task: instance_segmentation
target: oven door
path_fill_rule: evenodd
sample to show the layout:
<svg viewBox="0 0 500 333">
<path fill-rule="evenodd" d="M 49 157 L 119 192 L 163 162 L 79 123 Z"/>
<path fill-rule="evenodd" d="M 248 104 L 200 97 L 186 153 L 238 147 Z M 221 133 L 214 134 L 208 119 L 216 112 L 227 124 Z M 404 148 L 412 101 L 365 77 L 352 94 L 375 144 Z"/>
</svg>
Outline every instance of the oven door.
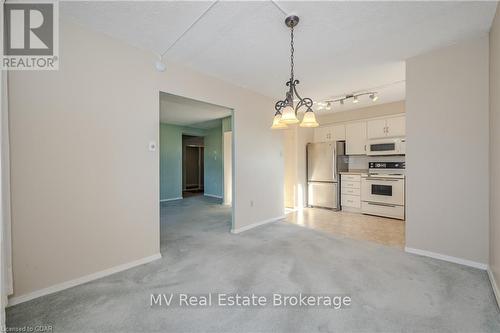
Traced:
<svg viewBox="0 0 500 333">
<path fill-rule="evenodd" d="M 394 178 L 384 178 L 370 177 L 362 177 L 362 192 L 361 197 L 362 201 L 382 203 L 396 205 L 404 205 L 405 198 L 404 187 L 404 179 Z"/>
</svg>

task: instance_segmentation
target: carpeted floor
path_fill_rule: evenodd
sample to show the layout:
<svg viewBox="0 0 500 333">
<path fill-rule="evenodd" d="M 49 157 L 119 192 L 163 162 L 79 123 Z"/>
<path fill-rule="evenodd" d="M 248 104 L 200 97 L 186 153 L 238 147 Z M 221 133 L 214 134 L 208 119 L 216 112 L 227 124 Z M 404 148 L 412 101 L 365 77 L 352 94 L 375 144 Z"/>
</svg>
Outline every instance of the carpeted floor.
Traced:
<svg viewBox="0 0 500 333">
<path fill-rule="evenodd" d="M 181 201 L 164 203 L 161 207 L 161 223 L 162 259 L 130 270 L 9 308 L 7 312 L 8 327 L 22 327 L 29 325 L 53 325 L 54 332 L 402 332 L 500 332 L 500 314 L 495 302 L 486 272 L 467 267 L 405 253 L 398 249 L 334 236 L 282 222 L 267 225 L 236 235 L 230 234 L 230 209 L 217 204 L 217 200 L 204 197 L 192 197 Z M 151 294 L 172 293 L 206 294 L 211 292 L 269 295 L 274 293 L 328 295 L 349 295 L 352 300 L 352 306 L 340 310 L 324 307 L 251 307 L 247 308 L 209 307 L 150 306 Z"/>
</svg>

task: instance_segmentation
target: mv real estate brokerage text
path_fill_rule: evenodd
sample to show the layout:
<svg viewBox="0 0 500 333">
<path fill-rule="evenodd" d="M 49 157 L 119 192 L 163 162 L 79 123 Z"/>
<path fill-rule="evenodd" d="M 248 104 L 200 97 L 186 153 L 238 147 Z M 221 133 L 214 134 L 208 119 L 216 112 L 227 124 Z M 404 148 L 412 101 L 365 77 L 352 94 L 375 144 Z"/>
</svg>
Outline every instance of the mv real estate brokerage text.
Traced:
<svg viewBox="0 0 500 333">
<path fill-rule="evenodd" d="M 346 295 L 322 295 L 304 294 L 300 293 L 296 294 L 288 294 L 274 293 L 270 295 L 244 294 L 232 293 L 234 294 L 222 293 L 194 294 L 181 293 L 163 293 L 159 294 L 150 294 L 150 307 L 189 307 L 193 308 L 216 307 L 304 307 L 330 308 L 337 310 L 350 307 L 352 301 L 350 296 Z"/>
</svg>

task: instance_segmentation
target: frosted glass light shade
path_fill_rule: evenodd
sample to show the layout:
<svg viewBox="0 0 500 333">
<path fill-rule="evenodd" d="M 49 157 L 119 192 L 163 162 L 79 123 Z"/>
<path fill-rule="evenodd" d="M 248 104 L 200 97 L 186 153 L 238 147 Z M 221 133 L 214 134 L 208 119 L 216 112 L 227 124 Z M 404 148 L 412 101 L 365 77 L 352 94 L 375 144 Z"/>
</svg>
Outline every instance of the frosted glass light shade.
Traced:
<svg viewBox="0 0 500 333">
<path fill-rule="evenodd" d="M 296 116 L 295 111 L 292 106 L 287 106 L 282 110 L 281 122 L 287 124 L 294 124 L 299 123 L 299 121 Z"/>
<path fill-rule="evenodd" d="M 319 124 L 316 120 L 316 118 L 314 112 L 311 110 L 309 110 L 305 112 L 305 113 L 301 123 L 300 122 L 300 127 L 318 127 L 319 125 Z"/>
<path fill-rule="evenodd" d="M 282 117 L 281 113 L 277 112 L 274 117 L 272 127 L 271 125 L 271 129 L 286 129 L 288 126 L 284 123 L 281 121 Z"/>
</svg>

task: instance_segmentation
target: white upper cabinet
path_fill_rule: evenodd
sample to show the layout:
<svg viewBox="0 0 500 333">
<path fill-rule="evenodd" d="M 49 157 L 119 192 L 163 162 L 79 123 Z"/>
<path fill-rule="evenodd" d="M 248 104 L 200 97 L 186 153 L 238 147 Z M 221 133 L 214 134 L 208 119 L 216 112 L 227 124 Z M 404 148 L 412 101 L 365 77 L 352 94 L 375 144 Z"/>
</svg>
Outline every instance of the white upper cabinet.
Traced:
<svg viewBox="0 0 500 333">
<path fill-rule="evenodd" d="M 331 131 L 329 127 L 325 126 L 321 127 L 318 127 L 314 129 L 314 142 L 322 142 L 331 141 Z"/>
<path fill-rule="evenodd" d="M 397 116 L 383 119 L 379 119 L 369 120 L 367 123 L 367 135 L 368 139 L 375 139 L 388 137 L 405 136 L 405 116 Z"/>
<path fill-rule="evenodd" d="M 399 116 L 397 117 L 387 118 L 387 136 L 393 137 L 398 136 L 405 136 L 406 134 L 406 120 L 405 116 Z"/>
<path fill-rule="evenodd" d="M 343 125 L 326 126 L 318 127 L 314 129 L 314 142 L 318 142 L 337 141 L 345 140 L 345 125 L 341 124 Z"/>
<path fill-rule="evenodd" d="M 373 139 L 386 137 L 386 119 L 378 119 L 374 120 L 369 120 L 367 123 L 367 136 L 369 139 Z"/>
<path fill-rule="evenodd" d="M 346 139 L 346 134 L 345 125 L 341 124 L 343 125 L 338 125 L 332 126 L 332 140 L 335 141 L 342 141 Z"/>
<path fill-rule="evenodd" d="M 346 155 L 361 155 L 366 154 L 367 125 L 367 122 L 359 122 L 347 124 L 345 128 L 346 130 Z"/>
</svg>

